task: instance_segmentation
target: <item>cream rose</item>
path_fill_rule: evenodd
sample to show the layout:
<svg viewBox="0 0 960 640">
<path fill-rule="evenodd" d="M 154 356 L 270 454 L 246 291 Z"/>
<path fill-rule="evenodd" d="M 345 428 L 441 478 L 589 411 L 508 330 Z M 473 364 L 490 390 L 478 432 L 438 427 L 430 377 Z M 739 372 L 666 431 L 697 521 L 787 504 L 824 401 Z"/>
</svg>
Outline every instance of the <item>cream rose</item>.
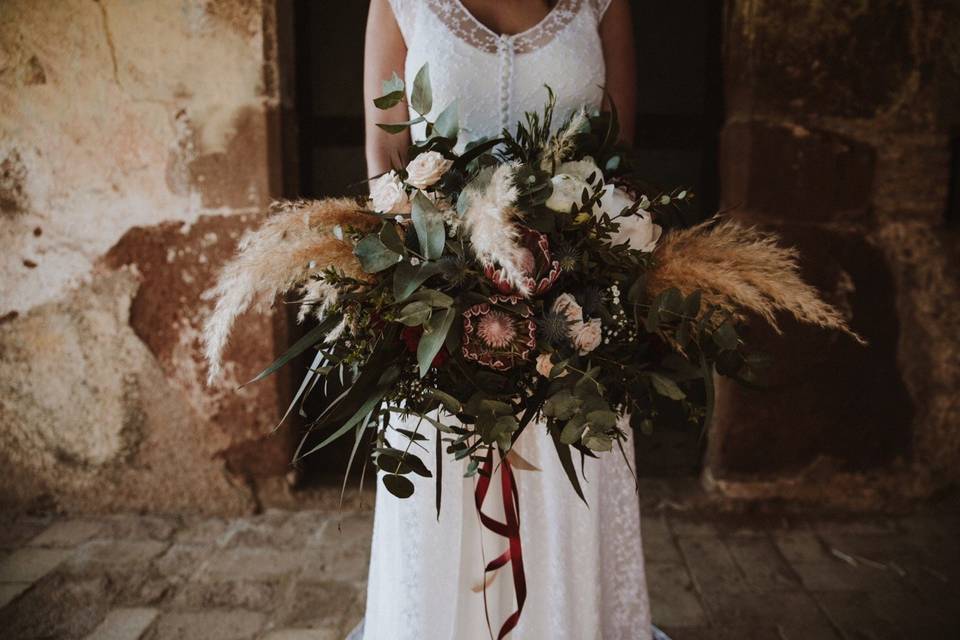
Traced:
<svg viewBox="0 0 960 640">
<path fill-rule="evenodd" d="M 592 351 L 598 347 L 602 338 L 601 324 L 600 319 L 595 318 L 587 321 L 578 323 L 571 328 L 571 336 L 573 344 L 578 350 L 580 355 L 584 355 Z"/>
<path fill-rule="evenodd" d="M 581 305 L 578 304 L 573 296 L 567 292 L 557 297 L 552 306 L 552 312 L 563 315 L 569 323 L 578 323 L 583 321 L 583 313 Z"/>
<path fill-rule="evenodd" d="M 370 182 L 370 197 L 372 209 L 380 213 L 406 213 L 410 211 L 410 203 L 402 181 L 396 172 L 391 171 L 375 179 Z"/>
<path fill-rule="evenodd" d="M 572 206 L 577 205 L 581 202 L 583 189 L 590 187 L 585 180 L 578 177 L 566 174 L 557 174 L 551 178 L 551 182 L 553 190 L 551 194 L 545 203 L 546 207 L 557 212 L 569 212 Z"/>
<path fill-rule="evenodd" d="M 454 162 L 443 157 L 438 151 L 427 151 L 416 156 L 406 167 L 407 175 L 407 184 L 419 189 L 424 189 L 436 183 L 450 167 Z"/>
<path fill-rule="evenodd" d="M 591 156 L 587 156 L 583 159 L 578 161 L 568 161 L 560 164 L 555 172 L 558 175 L 570 175 L 586 182 L 593 175 L 593 183 L 596 184 L 598 179 L 602 184 L 603 180 L 603 174 Z"/>
<path fill-rule="evenodd" d="M 636 214 L 615 219 L 620 226 L 618 230 L 612 234 L 610 239 L 612 244 L 618 244 L 627 243 L 630 248 L 645 252 L 653 252 L 662 232 L 661 227 L 653 223 L 651 214 L 643 209 L 639 209 Z M 614 218 L 627 207 L 635 203 L 626 192 L 611 185 L 605 185 L 601 197 L 593 211 L 594 215 L 599 217 L 602 213 L 606 213 L 610 218 Z"/>
</svg>

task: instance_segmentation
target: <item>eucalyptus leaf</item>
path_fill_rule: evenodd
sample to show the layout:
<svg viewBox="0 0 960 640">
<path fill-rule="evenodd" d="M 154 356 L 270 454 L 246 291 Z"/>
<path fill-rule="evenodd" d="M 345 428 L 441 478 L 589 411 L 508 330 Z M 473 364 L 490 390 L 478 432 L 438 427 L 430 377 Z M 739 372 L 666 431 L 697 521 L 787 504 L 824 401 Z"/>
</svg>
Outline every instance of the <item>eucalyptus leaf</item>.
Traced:
<svg viewBox="0 0 960 640">
<path fill-rule="evenodd" d="M 407 326 L 418 326 L 422 325 L 428 321 L 432 314 L 432 308 L 429 303 L 422 301 L 415 301 L 406 305 L 401 309 L 400 314 L 397 318 L 397 321 Z"/>
<path fill-rule="evenodd" d="M 400 475 L 384 475 L 382 479 L 384 486 L 390 493 L 399 498 L 404 499 L 409 498 L 414 492 L 414 485 L 410 480 Z"/>
<path fill-rule="evenodd" d="M 411 126 L 425 121 L 424 117 L 421 116 L 407 121 L 396 123 L 376 123 L 378 127 L 387 132 L 393 134 L 403 132 Z"/>
<path fill-rule="evenodd" d="M 440 264 L 433 262 L 424 262 L 416 267 L 405 261 L 398 264 L 394 273 L 393 286 L 394 299 L 398 302 L 404 301 L 419 287 L 428 279 L 441 271 Z"/>
<path fill-rule="evenodd" d="M 440 258 L 443 252 L 446 236 L 443 220 L 439 212 L 431 201 L 424 196 L 420 191 L 413 198 L 411 216 L 423 256 L 429 260 Z"/>
<path fill-rule="evenodd" d="M 391 223 L 384 223 L 379 233 L 379 238 L 384 245 L 390 250 L 402 255 L 404 252 L 403 242 L 397 231 L 397 227 Z"/>
<path fill-rule="evenodd" d="M 459 114 L 458 101 L 455 100 L 442 111 L 437 117 L 434 127 L 434 134 L 446 138 L 456 139 L 459 131 Z"/>
<path fill-rule="evenodd" d="M 391 92 L 376 98 L 373 101 L 376 107 L 382 110 L 386 110 L 391 108 L 402 101 L 404 97 L 404 92 L 402 90 Z"/>
<path fill-rule="evenodd" d="M 463 407 L 462 403 L 453 396 L 447 393 L 434 388 L 427 388 L 425 390 L 427 394 L 441 402 L 445 409 L 451 413 L 458 413 L 462 411 Z"/>
<path fill-rule="evenodd" d="M 409 300 L 416 301 L 422 301 L 428 303 L 433 307 L 448 308 L 453 305 L 454 299 L 448 295 L 440 291 L 431 289 L 421 289 L 411 296 Z"/>
<path fill-rule="evenodd" d="M 377 235 L 371 234 L 364 237 L 354 248 L 354 253 L 359 260 L 364 271 L 368 273 L 377 273 L 397 264 L 402 259 L 401 255 L 388 248 Z"/>
<path fill-rule="evenodd" d="M 571 445 L 577 443 L 580 439 L 586 428 L 586 423 L 582 416 L 576 416 L 565 424 L 559 436 L 560 442 L 566 445 Z"/>
<path fill-rule="evenodd" d="M 394 70 L 390 79 L 382 81 L 382 91 L 384 94 L 388 94 L 396 92 L 403 92 L 405 88 L 405 83 Z"/>
<path fill-rule="evenodd" d="M 681 400 L 687 396 L 673 380 L 660 374 L 651 372 L 649 376 L 655 391 L 659 394 L 673 400 Z"/>
<path fill-rule="evenodd" d="M 424 116 L 429 113 L 432 107 L 432 92 L 429 73 L 429 63 L 424 63 L 416 75 L 414 81 L 410 99 L 411 105 L 416 112 Z"/>
<path fill-rule="evenodd" d="M 433 315 L 427 325 L 418 345 L 417 356 L 420 372 L 420 378 L 424 377 L 431 366 L 434 358 L 443 346 L 445 338 L 454 320 L 459 314 L 455 308 L 449 308 Z"/>
</svg>

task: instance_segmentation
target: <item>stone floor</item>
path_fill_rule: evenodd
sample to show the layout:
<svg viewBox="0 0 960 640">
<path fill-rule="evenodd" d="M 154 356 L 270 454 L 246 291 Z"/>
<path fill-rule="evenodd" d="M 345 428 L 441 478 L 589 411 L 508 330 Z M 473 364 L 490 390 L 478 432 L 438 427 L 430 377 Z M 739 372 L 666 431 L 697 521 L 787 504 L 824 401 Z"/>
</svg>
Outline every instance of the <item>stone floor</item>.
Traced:
<svg viewBox="0 0 960 640">
<path fill-rule="evenodd" d="M 117 640 L 216 640 L 221 639 L 340 640 L 362 615 L 371 520 L 369 509 L 343 513 L 312 509 L 294 512 L 273 510 L 255 516 L 231 519 L 173 516 L 114 515 L 94 517 L 0 516 L 0 638 L 90 638 Z M 765 513 L 758 515 L 711 513 L 669 500 L 658 500 L 645 508 L 644 533 L 654 620 L 677 640 L 828 640 L 960 639 L 960 514 L 939 508 L 896 517 Z"/>
</svg>

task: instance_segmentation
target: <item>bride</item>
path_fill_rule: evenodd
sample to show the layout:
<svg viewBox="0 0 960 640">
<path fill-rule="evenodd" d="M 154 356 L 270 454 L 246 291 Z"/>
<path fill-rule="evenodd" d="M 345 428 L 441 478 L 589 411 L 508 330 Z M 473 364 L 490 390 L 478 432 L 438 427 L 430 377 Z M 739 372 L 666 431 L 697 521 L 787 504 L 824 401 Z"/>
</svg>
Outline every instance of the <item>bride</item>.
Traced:
<svg viewBox="0 0 960 640">
<path fill-rule="evenodd" d="M 409 134 L 389 135 L 374 125 L 411 119 L 402 103 L 387 113 L 371 107 L 383 80 L 395 73 L 410 80 L 424 63 L 429 63 L 434 108 L 431 117 L 454 101 L 458 106 L 462 144 L 479 137 L 494 137 L 520 120 L 524 112 L 542 109 L 548 84 L 557 94 L 558 123 L 580 106 L 599 107 L 605 88 L 620 114 L 633 114 L 635 98 L 632 28 L 627 0 L 372 0 L 368 20 L 365 55 L 366 147 L 368 174 L 374 177 L 404 163 Z M 532 423 L 517 440 L 514 449 L 529 464 L 515 473 L 522 507 L 520 515 L 528 595 L 519 623 L 510 636 L 523 639 L 644 640 L 661 636 L 651 627 L 641 544 L 639 504 L 630 468 L 615 457 L 586 460 L 582 480 L 587 506 L 574 493 L 543 425 Z M 473 501 L 476 478 L 463 478 L 463 469 L 448 460 L 442 478 L 442 509 L 437 519 L 432 479 L 421 478 L 412 499 L 401 500 L 384 491 L 377 492 L 365 621 L 350 637 L 365 640 L 478 640 L 490 638 L 487 615 L 494 633 L 518 606 L 508 566 L 496 572 L 484 588 L 484 566 L 504 550 L 505 540 L 481 527 Z M 633 133 L 632 118 L 621 119 L 623 142 L 630 143 Z M 484 506 L 498 517 L 494 502 Z"/>
</svg>

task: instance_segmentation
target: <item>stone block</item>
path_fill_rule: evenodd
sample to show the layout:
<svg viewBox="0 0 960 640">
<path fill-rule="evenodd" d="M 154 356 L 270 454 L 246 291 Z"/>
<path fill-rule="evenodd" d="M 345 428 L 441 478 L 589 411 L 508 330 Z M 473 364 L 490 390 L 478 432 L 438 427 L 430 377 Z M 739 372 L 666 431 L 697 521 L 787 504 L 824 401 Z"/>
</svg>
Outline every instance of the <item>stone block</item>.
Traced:
<svg viewBox="0 0 960 640">
<path fill-rule="evenodd" d="M 329 514 L 318 511 L 291 512 L 276 510 L 267 510 L 265 513 L 234 521 L 225 542 L 226 546 L 259 547 L 268 547 L 280 549 L 300 549 L 311 540 L 321 536 L 330 518 Z"/>
<path fill-rule="evenodd" d="M 644 555 L 647 562 L 670 563 L 682 563 L 682 559 L 664 516 L 647 516 L 641 518 L 642 538 Z"/>
<path fill-rule="evenodd" d="M 0 514 L 0 549 L 12 549 L 22 546 L 45 530 L 52 523 L 52 518 L 48 516 L 41 517 L 22 515 L 15 515 L 11 513 Z"/>
<path fill-rule="evenodd" d="M 179 609 L 197 610 L 216 609 L 232 609 L 239 608 L 252 611 L 274 612 L 283 605 L 284 598 L 289 593 L 285 582 L 280 579 L 268 579 L 256 581 L 236 579 L 214 582 L 197 580 L 188 582 L 181 587 L 172 600 L 173 605 Z"/>
<path fill-rule="evenodd" d="M 368 513 L 347 516 L 340 521 L 332 520 L 325 528 L 320 542 L 309 547 L 304 553 L 303 576 L 308 579 L 321 581 L 326 580 L 363 581 L 366 577 L 372 533 L 372 519 Z"/>
<path fill-rule="evenodd" d="M 781 637 L 809 640 L 842 640 L 831 623 L 820 611 L 814 599 L 808 593 L 785 591 L 767 593 L 754 591 L 748 595 L 727 591 L 718 591 L 704 594 L 704 601 L 713 625 L 718 628 L 733 627 L 744 627 L 779 631 Z M 776 639 L 777 635 L 770 634 L 769 638 Z"/>
<path fill-rule="evenodd" d="M 70 579 L 56 572 L 47 576 L 22 593 L 6 606 L 0 609 L 0 628 L 2 637 L 20 640 L 39 640 L 49 638 L 83 638 L 97 626 L 109 610 L 112 594 L 110 582 L 104 577 Z"/>
<path fill-rule="evenodd" d="M 848 637 L 862 637 L 877 640 L 901 640 L 905 638 L 960 638 L 960 609 L 955 602 L 937 601 L 926 599 L 915 594 L 899 592 L 875 592 L 837 592 L 815 593 L 814 596 L 826 613 Z"/>
<path fill-rule="evenodd" d="M 72 555 L 73 550 L 55 549 L 23 548 L 14 552 L 0 562 L 0 582 L 26 582 L 30 583 L 38 580 L 54 569 Z"/>
<path fill-rule="evenodd" d="M 101 523 L 89 520 L 64 520 L 56 522 L 29 542 L 29 546 L 50 547 L 72 547 L 77 546 L 87 541 L 101 531 L 102 527 Z"/>
<path fill-rule="evenodd" d="M 169 541 L 179 525 L 179 519 L 172 516 L 158 516 L 139 514 L 120 514 L 106 517 L 102 520 L 103 528 L 98 537 L 102 537 L 123 540 L 132 540 L 136 541 L 145 540 Z"/>
<path fill-rule="evenodd" d="M 87 636 L 85 640 L 139 640 L 150 625 L 157 617 L 159 613 L 157 609 L 143 608 L 122 608 L 111 610 L 97 628 Z"/>
<path fill-rule="evenodd" d="M 921 13 L 905 0 L 892 0 L 886 2 L 857 5 L 846 3 L 730 3 L 726 22 L 724 78 L 727 86 L 727 110 L 735 115 L 755 112 L 790 114 L 801 113 L 850 118 L 870 118 L 892 105 L 903 92 L 915 64 L 912 30 Z"/>
<path fill-rule="evenodd" d="M 720 147 L 720 182 L 722 186 L 721 208 L 748 211 L 769 220 L 799 223 L 828 222 L 837 220 L 864 222 L 871 207 L 876 159 L 875 151 L 868 145 L 832 132 L 752 121 L 744 122 L 734 121 L 727 124 L 722 131 Z"/>
<path fill-rule="evenodd" d="M 169 547 L 168 543 L 149 540 L 134 541 L 130 540 L 93 540 L 79 547 L 62 569 L 70 575 L 91 575 L 99 573 L 139 573 L 145 571 L 152 559 L 160 555 Z"/>
<path fill-rule="evenodd" d="M 209 561 L 198 575 L 199 580 L 211 582 L 220 582 L 236 580 L 247 580 L 251 581 L 275 579 L 298 574 L 305 561 L 304 554 L 291 551 L 285 551 L 267 548 L 258 548 L 238 547 L 218 551 Z"/>
<path fill-rule="evenodd" d="M 767 538 L 738 537 L 726 540 L 727 546 L 747 586 L 758 591 L 798 590 L 800 586 L 797 578 L 789 566 L 785 563 L 774 544 Z"/>
<path fill-rule="evenodd" d="M 720 479 L 753 474 L 760 476 L 796 474 L 819 462 L 829 471 L 853 472 L 887 468 L 910 457 L 915 407 L 899 366 L 898 344 L 902 338 L 897 309 L 890 292 L 895 288 L 891 268 L 883 253 L 858 233 L 792 224 L 769 226 L 800 251 L 804 278 L 847 316 L 852 327 L 870 342 L 866 348 L 840 333 L 800 324 L 789 318 L 779 319 L 783 335 L 777 335 L 760 320 L 753 320 L 745 335 L 750 346 L 772 357 L 772 365 L 762 378 L 761 389 L 749 388 L 721 379 L 707 458 L 713 476 Z"/>
<path fill-rule="evenodd" d="M 673 628 L 699 627 L 707 624 L 707 618 L 692 580 L 683 564 L 655 562 L 645 564 L 652 619 L 656 624 Z"/>
<path fill-rule="evenodd" d="M 351 608 L 362 596 L 362 588 L 348 582 L 303 580 L 297 582 L 292 592 L 292 598 L 288 605 L 288 610 L 280 617 L 279 622 L 286 626 L 296 627 L 343 628 L 348 624 L 346 617 Z"/>
<path fill-rule="evenodd" d="M 688 538 L 680 537 L 678 542 L 691 574 L 700 592 L 727 591 L 740 592 L 747 588 L 736 564 L 729 550 L 724 542 L 718 538 L 702 537 Z"/>
<path fill-rule="evenodd" d="M 343 636 L 340 634 L 338 629 L 327 628 L 321 629 L 284 629 L 271 631 L 264 636 L 262 640 L 342 640 Z"/>
<path fill-rule="evenodd" d="M 31 586 L 31 582 L 4 582 L 0 584 L 0 609 L 2 609 L 12 602 L 21 594 Z"/>
<path fill-rule="evenodd" d="M 199 612 L 170 612 L 162 614 L 145 636 L 143 640 L 251 640 L 256 637 L 265 624 L 265 616 L 260 613 L 237 609 L 232 610 L 220 609 Z"/>
</svg>

